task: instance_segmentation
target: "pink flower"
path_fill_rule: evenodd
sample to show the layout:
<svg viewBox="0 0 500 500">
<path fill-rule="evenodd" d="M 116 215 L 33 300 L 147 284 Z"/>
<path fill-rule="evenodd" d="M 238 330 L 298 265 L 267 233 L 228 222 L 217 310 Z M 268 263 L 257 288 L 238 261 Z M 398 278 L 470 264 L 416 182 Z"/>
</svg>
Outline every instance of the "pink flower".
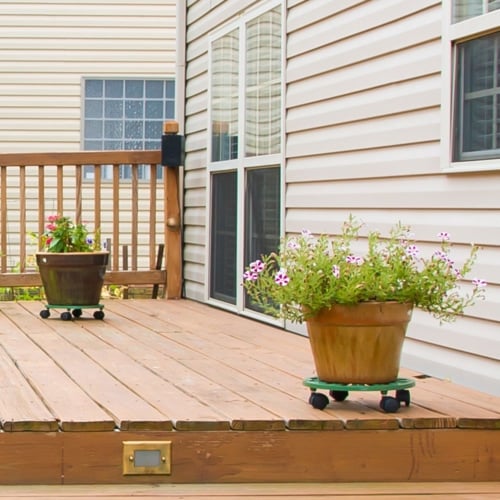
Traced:
<svg viewBox="0 0 500 500">
<path fill-rule="evenodd" d="M 246 271 L 243 275 L 244 280 L 247 281 L 256 281 L 258 278 L 258 274 L 255 272 L 250 271 Z"/>
<path fill-rule="evenodd" d="M 340 269 L 338 265 L 333 265 L 332 268 L 332 273 L 335 278 L 339 278 L 340 276 Z"/>
<path fill-rule="evenodd" d="M 361 266 L 363 263 L 363 258 L 359 256 L 356 256 L 351 254 L 346 257 L 346 262 L 352 264 L 359 266 Z"/>
<path fill-rule="evenodd" d="M 487 282 L 481 279 L 477 278 L 476 278 L 472 280 L 472 284 L 473 284 L 475 288 L 484 288 L 487 286 Z"/>
<path fill-rule="evenodd" d="M 438 233 L 437 236 L 442 241 L 449 241 L 450 239 L 450 235 L 449 233 L 445 231 L 442 231 Z"/>
<path fill-rule="evenodd" d="M 417 246 L 415 245 L 409 245 L 406 250 L 406 254 L 411 257 L 416 257 L 418 256 L 420 252 Z"/>
<path fill-rule="evenodd" d="M 255 262 L 250 263 L 250 268 L 252 272 L 258 273 L 262 272 L 265 268 L 265 264 L 260 260 L 253 261 Z"/>
<path fill-rule="evenodd" d="M 285 286 L 289 283 L 290 279 L 286 273 L 286 271 L 282 269 L 280 269 L 277 273 L 274 280 L 277 285 L 281 286 Z"/>
</svg>

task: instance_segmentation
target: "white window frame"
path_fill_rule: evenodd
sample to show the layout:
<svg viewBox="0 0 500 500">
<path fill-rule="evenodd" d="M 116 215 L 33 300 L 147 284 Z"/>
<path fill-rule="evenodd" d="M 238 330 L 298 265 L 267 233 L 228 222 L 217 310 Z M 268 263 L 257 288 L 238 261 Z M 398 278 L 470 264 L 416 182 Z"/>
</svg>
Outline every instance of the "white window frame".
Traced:
<svg viewBox="0 0 500 500">
<path fill-rule="evenodd" d="M 211 207 L 211 174 L 215 172 L 238 171 L 238 203 L 237 207 L 238 227 L 244 225 L 245 198 L 240 194 L 244 192 L 244 171 L 249 168 L 256 167 L 271 167 L 279 165 L 281 169 L 281 226 L 284 233 L 284 196 L 285 132 L 285 105 L 286 17 L 285 0 L 262 0 L 259 5 L 236 16 L 222 28 L 210 34 L 208 38 L 208 104 L 206 172 L 207 200 L 207 207 Z M 276 7 L 281 7 L 282 28 L 282 77 L 281 85 L 282 89 L 281 120 L 281 149 L 279 153 L 259 156 L 245 157 L 244 145 L 245 131 L 245 57 L 239 57 L 239 82 L 238 137 L 242 139 L 238 141 L 238 154 L 236 159 L 216 161 L 212 161 L 211 122 L 212 124 L 211 105 L 212 100 L 210 78 L 212 71 L 212 46 L 213 42 L 234 30 L 239 29 L 239 54 L 244 54 L 245 47 L 244 28 L 246 24 Z M 210 265 L 206 265 L 205 270 L 205 301 L 216 304 L 220 308 L 241 312 L 250 317 L 255 317 L 277 325 L 283 325 L 282 320 L 275 320 L 244 308 L 244 292 L 243 287 L 238 287 L 235 306 L 211 298 L 209 289 L 210 275 Z M 236 261 L 244 264 L 244 233 L 240 230 L 237 235 L 237 252 Z M 210 237 L 211 229 L 210 210 L 206 209 L 205 236 L 206 248 L 210 249 Z M 207 262 L 211 262 L 211 256 L 207 254 Z"/>
<path fill-rule="evenodd" d="M 500 159 L 491 159 L 460 161 L 453 161 L 453 132 L 452 128 L 453 122 L 454 96 L 455 81 L 454 68 L 454 58 L 455 50 L 454 45 L 458 42 L 473 39 L 498 30 L 500 23 L 500 9 L 456 23 L 452 23 L 452 0 L 443 0 L 442 8 L 443 12 L 443 37 L 442 42 L 443 52 L 442 56 L 443 64 L 442 74 L 441 143 L 441 163 L 443 170 L 449 173 L 472 172 L 500 170 Z"/>
</svg>

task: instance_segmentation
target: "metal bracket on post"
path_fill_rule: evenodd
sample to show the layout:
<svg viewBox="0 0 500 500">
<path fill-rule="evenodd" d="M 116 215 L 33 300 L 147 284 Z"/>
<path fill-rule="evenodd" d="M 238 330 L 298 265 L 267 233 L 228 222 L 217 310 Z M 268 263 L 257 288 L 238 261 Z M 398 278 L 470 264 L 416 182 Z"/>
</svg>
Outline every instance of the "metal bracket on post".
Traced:
<svg viewBox="0 0 500 500">
<path fill-rule="evenodd" d="M 174 168 L 181 166 L 184 162 L 184 136 L 178 134 L 178 122 L 174 121 L 166 121 L 163 125 L 163 133 L 161 143 L 161 161 L 163 166 Z"/>
</svg>

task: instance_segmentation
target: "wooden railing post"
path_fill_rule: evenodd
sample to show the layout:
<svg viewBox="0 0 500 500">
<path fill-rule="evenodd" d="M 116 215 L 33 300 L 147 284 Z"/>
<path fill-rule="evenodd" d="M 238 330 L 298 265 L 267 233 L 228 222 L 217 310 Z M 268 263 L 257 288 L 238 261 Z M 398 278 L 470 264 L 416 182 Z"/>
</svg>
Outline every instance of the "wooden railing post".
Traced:
<svg viewBox="0 0 500 500">
<path fill-rule="evenodd" d="M 165 199 L 164 203 L 165 211 L 165 222 L 166 226 L 165 233 L 166 259 L 166 299 L 180 299 L 182 291 L 182 254 L 181 231 L 180 209 L 179 192 L 179 167 L 181 163 L 182 145 L 181 137 L 177 135 L 178 133 L 178 123 L 175 121 L 168 121 L 164 123 L 162 142 L 162 164 L 165 168 L 164 173 Z"/>
</svg>

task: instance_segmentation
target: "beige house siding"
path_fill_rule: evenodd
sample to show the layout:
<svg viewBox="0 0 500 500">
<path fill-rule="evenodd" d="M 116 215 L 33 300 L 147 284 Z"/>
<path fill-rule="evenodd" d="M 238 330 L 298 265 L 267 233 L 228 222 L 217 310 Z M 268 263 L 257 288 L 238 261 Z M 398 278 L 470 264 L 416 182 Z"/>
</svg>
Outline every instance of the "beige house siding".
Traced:
<svg viewBox="0 0 500 500">
<path fill-rule="evenodd" d="M 81 147 L 82 105 L 82 77 L 107 78 L 174 78 L 176 69 L 176 0 L 147 0 L 143 1 L 121 0 L 52 0 L 48 2 L 17 0 L 0 4 L 0 152 L 78 151 Z M 123 244 L 128 244 L 131 240 L 127 200 L 123 200 L 122 229 Z M 17 262 L 19 235 L 14 232 L 9 235 L 11 263 L 14 267 Z M 18 201 L 15 185 L 9 192 L 9 219 L 16 220 L 15 212 Z M 111 209 L 111 201 L 104 181 L 103 204 Z M 104 223 L 101 229 L 103 236 L 111 234 L 111 224 Z M 147 220 L 148 203 L 144 202 L 140 218 Z M 74 206 L 72 194 L 68 193 L 68 216 Z M 148 246 L 144 244 L 142 262 L 149 264 L 147 253 Z M 158 188 L 157 199 L 163 200 L 163 188 Z M 31 200 L 33 210 L 37 210 L 37 199 Z M 138 240 L 148 242 L 147 233 Z M 46 210 L 52 210 L 50 198 Z M 160 219 L 160 235 L 164 224 Z"/>
<path fill-rule="evenodd" d="M 126 0 L 85 0 L 81 2 L 72 0 L 54 0 L 47 2 L 18 0 L 0 3 L 0 36 L 2 40 L 0 51 L 0 151 L 66 151 L 80 149 L 81 77 L 173 77 L 175 73 L 175 0 L 148 0 L 141 2 Z"/>
<path fill-rule="evenodd" d="M 325 0 L 293 1 L 287 1 L 286 85 L 286 155 L 285 232 L 296 232 L 305 227 L 315 232 L 336 232 L 349 213 L 354 213 L 370 225 L 384 231 L 400 220 L 411 225 L 422 245 L 435 241 L 438 231 L 449 230 L 455 243 L 457 260 L 464 255 L 470 243 L 475 242 L 483 247 L 475 273 L 489 282 L 487 299 L 468 311 L 468 316 L 452 324 L 440 325 L 429 315 L 415 311 L 404 353 L 404 365 L 427 373 L 498 394 L 500 390 L 500 338 L 498 334 L 500 317 L 500 188 L 500 172 L 443 173 L 441 162 L 442 87 L 449 84 L 442 75 L 442 6 L 440 0 L 374 2 L 358 0 L 331 1 Z M 204 300 L 208 250 L 205 246 L 208 203 L 206 180 L 208 35 L 240 8 L 251 7 L 254 2 L 227 1 L 217 6 L 208 1 L 188 2 L 186 127 L 187 147 L 185 187 L 185 276 L 187 297 Z"/>
</svg>

